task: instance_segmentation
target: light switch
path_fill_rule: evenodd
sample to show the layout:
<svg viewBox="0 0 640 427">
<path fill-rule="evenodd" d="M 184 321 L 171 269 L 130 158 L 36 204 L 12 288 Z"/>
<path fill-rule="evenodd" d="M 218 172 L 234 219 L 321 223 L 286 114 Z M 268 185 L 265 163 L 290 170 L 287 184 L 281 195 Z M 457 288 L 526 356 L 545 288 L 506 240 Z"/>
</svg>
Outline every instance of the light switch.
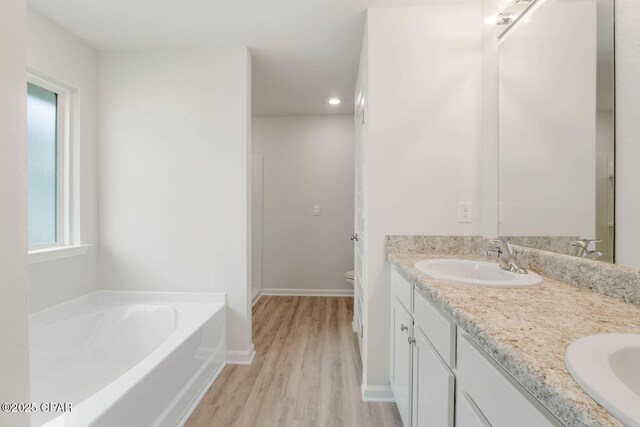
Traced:
<svg viewBox="0 0 640 427">
<path fill-rule="evenodd" d="M 320 216 L 321 210 L 321 209 L 320 205 L 314 205 L 313 210 L 313 215 L 316 216 Z"/>
</svg>

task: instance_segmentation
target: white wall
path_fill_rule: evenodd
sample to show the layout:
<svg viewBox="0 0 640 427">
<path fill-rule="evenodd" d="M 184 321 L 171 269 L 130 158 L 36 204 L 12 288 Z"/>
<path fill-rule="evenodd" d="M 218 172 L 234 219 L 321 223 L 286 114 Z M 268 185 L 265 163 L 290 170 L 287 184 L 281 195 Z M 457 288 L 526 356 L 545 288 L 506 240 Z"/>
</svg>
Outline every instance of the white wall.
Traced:
<svg viewBox="0 0 640 427">
<path fill-rule="evenodd" d="M 79 108 L 74 112 L 72 134 L 78 136 L 73 142 L 71 185 L 77 197 L 72 201 L 72 215 L 77 219 L 75 231 L 78 243 L 94 245 L 86 255 L 43 263 L 29 265 L 30 307 L 31 312 L 80 296 L 97 288 L 97 154 L 98 52 L 88 45 L 31 8 L 29 8 L 27 17 L 28 43 L 27 48 L 30 71 L 56 80 L 74 89 L 74 102 Z"/>
<path fill-rule="evenodd" d="M 596 200 L 596 4 L 594 0 L 577 1 L 545 3 L 534 12 L 532 21 L 522 25 L 502 38 L 499 48 L 500 81 L 499 85 L 500 199 L 502 209 L 501 236 L 579 236 L 583 238 L 596 238 Z"/>
<path fill-rule="evenodd" d="M 28 315 L 27 292 L 28 283 L 27 266 L 27 169 L 26 146 L 26 2 L 22 0 L 3 0 L 0 4 L 0 89 L 0 127 L 2 134 L 0 141 L 0 339 L 0 402 L 29 402 L 28 357 Z M 25 426 L 29 424 L 29 415 L 0 412 L 0 425 Z"/>
<path fill-rule="evenodd" d="M 353 243 L 348 239 L 353 230 L 354 181 L 353 162 L 353 115 L 326 115 L 322 116 L 300 116 L 254 117 L 252 128 L 255 154 L 262 156 L 264 160 L 263 183 L 263 236 L 262 289 L 267 292 L 275 290 L 336 291 L 342 292 L 351 290 L 345 282 L 345 273 L 353 269 Z M 319 205 L 321 210 L 319 217 L 313 214 L 314 205 Z"/>
<path fill-rule="evenodd" d="M 262 257 L 263 249 L 262 247 L 263 225 L 263 159 L 261 155 L 253 155 L 251 163 L 251 248 L 252 276 L 251 297 L 253 302 L 256 302 L 262 288 Z"/>
<path fill-rule="evenodd" d="M 250 278 L 250 58 L 247 48 L 183 49 L 102 53 L 100 59 L 100 139 L 99 164 L 100 284 L 102 288 L 168 291 L 226 292 L 228 305 L 228 348 L 230 352 L 246 352 L 251 346 Z"/>
<path fill-rule="evenodd" d="M 385 259 L 385 234 L 477 235 L 481 232 L 480 222 L 475 214 L 473 223 L 458 223 L 458 202 L 472 202 L 477 213 L 480 208 L 481 118 L 481 10 L 478 2 L 466 4 L 400 8 L 368 9 L 368 128 L 366 158 L 367 213 L 368 231 L 366 237 L 368 266 L 365 312 L 366 357 L 363 386 L 388 386 L 389 376 L 388 337 L 389 309 L 388 264 Z"/>
<path fill-rule="evenodd" d="M 640 39 L 637 34 L 640 29 L 640 3 L 636 0 L 616 0 L 616 51 L 616 212 L 616 263 L 640 267 L 640 253 L 637 242 L 640 238 L 640 170 L 640 142 L 640 81 L 637 73 L 640 68 Z"/>
</svg>

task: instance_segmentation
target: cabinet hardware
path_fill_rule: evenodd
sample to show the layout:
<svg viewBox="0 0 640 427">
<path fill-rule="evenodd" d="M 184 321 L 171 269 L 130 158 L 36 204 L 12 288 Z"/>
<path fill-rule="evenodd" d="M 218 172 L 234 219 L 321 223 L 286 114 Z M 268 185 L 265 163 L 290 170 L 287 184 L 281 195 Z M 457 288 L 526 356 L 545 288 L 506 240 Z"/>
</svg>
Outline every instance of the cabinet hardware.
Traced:
<svg viewBox="0 0 640 427">
<path fill-rule="evenodd" d="M 410 337 L 408 338 L 408 342 L 410 345 L 415 343 L 417 341 L 414 338 Z"/>
<path fill-rule="evenodd" d="M 406 331 L 408 330 L 408 326 L 404 325 L 401 324 L 400 326 L 400 330 L 402 331 Z"/>
</svg>

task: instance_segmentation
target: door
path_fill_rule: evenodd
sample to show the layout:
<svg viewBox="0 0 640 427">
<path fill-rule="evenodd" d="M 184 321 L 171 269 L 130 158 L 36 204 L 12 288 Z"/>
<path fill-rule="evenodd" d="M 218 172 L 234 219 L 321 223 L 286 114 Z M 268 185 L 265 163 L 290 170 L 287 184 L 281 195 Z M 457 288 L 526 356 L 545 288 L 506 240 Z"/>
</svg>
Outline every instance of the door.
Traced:
<svg viewBox="0 0 640 427">
<path fill-rule="evenodd" d="M 448 367 L 436 352 L 426 337 L 419 329 L 414 328 L 413 360 L 412 427 L 426 427 L 430 426 L 445 427 L 454 427 L 454 385 L 455 377 Z"/>
<path fill-rule="evenodd" d="M 391 316 L 391 362 L 390 366 L 391 370 L 390 381 L 395 400 L 402 419 L 405 426 L 410 426 L 411 412 L 412 362 L 412 347 L 413 319 L 397 298 L 392 297 Z"/>
<path fill-rule="evenodd" d="M 353 329 L 358 335 L 358 339 L 361 356 L 363 356 L 364 324 L 363 309 L 365 274 L 365 215 L 364 211 L 365 181 L 365 103 L 363 94 L 359 93 L 356 103 L 355 126 L 355 177 L 354 181 L 355 185 L 354 192 L 354 234 L 351 236 L 354 243 L 354 310 Z"/>
</svg>

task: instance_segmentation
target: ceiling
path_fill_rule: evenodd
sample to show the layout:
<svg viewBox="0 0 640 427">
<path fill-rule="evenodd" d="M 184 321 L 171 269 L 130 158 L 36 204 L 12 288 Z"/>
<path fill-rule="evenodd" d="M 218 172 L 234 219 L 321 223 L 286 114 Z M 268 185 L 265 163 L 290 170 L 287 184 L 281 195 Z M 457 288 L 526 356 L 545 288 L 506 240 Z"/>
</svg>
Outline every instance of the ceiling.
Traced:
<svg viewBox="0 0 640 427">
<path fill-rule="evenodd" d="M 109 50 L 196 46 L 248 46 L 252 53 L 252 111 L 254 115 L 290 115 L 351 113 L 353 109 L 353 94 L 364 25 L 366 7 L 407 6 L 440 3 L 460 3 L 466 0 L 29 0 L 30 5 L 98 49 Z M 343 102 L 337 106 L 330 106 L 327 101 L 332 95 L 341 98 Z"/>
</svg>

